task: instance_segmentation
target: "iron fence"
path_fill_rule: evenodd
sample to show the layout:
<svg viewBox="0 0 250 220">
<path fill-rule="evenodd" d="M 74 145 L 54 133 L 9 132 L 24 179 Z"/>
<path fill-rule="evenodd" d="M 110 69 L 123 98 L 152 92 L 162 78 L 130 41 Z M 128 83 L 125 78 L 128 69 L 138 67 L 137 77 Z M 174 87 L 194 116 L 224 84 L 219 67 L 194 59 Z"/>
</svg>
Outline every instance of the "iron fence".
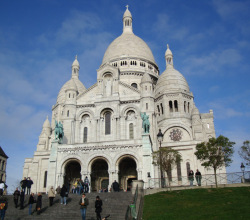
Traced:
<svg viewBox="0 0 250 220">
<path fill-rule="evenodd" d="M 237 183 L 250 182 L 250 171 L 245 171 L 247 172 L 222 173 L 216 174 L 217 180 L 217 184 L 232 184 Z M 190 181 L 188 177 L 186 176 L 182 176 L 181 178 L 175 177 L 171 177 L 171 178 L 169 182 L 167 177 L 166 177 L 162 179 L 163 183 L 162 185 L 166 187 L 173 186 L 173 187 L 180 186 L 190 186 Z M 213 174 L 205 174 L 207 175 L 202 175 L 201 181 L 201 185 L 206 186 L 212 185 L 216 185 L 215 180 L 215 175 Z M 160 188 L 161 186 L 161 178 L 150 178 L 148 182 L 148 187 L 146 188 Z M 195 186 L 197 183 L 195 179 L 195 177 L 193 183 Z"/>
</svg>

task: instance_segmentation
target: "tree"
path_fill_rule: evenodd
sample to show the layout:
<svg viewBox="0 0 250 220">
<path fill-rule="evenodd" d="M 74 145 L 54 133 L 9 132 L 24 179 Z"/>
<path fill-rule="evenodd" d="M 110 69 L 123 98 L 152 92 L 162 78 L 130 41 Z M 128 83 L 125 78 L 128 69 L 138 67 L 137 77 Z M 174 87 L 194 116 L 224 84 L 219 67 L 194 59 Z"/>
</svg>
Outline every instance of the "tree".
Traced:
<svg viewBox="0 0 250 220">
<path fill-rule="evenodd" d="M 243 158 L 246 164 L 246 165 L 250 166 L 250 141 L 248 140 L 243 142 L 243 146 L 241 146 L 240 150 L 238 152 L 241 158 Z"/>
<path fill-rule="evenodd" d="M 196 150 L 195 154 L 197 158 L 198 159 L 202 161 L 203 161 L 201 165 L 207 168 L 207 167 L 211 167 L 214 169 L 216 188 L 217 186 L 217 178 L 216 173 L 217 169 L 223 166 L 229 166 L 229 164 L 233 162 L 232 161 L 231 157 L 233 156 L 234 151 L 233 146 L 236 142 L 230 142 L 228 138 L 221 135 L 217 138 L 210 138 L 208 142 L 203 142 L 201 143 L 196 145 Z"/>
<path fill-rule="evenodd" d="M 171 171 L 177 164 L 178 163 L 182 161 L 182 159 L 181 154 L 177 151 L 173 149 L 169 148 L 161 148 L 157 151 L 152 153 L 153 157 L 153 164 L 159 166 L 161 171 L 161 174 L 162 175 L 162 169 L 163 170 L 167 173 L 168 183 L 170 188 Z M 161 181 L 162 180 L 162 176 L 161 175 Z"/>
</svg>

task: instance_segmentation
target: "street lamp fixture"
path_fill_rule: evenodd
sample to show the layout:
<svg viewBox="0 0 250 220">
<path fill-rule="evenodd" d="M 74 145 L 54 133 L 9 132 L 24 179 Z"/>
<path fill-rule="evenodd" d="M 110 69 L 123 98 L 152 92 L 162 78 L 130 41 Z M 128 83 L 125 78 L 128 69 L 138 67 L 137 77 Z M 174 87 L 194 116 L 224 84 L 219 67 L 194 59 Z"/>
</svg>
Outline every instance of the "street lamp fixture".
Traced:
<svg viewBox="0 0 250 220">
<path fill-rule="evenodd" d="M 165 187 L 164 186 L 163 177 L 162 164 L 161 160 L 162 162 L 161 150 L 160 153 L 160 168 L 161 182 L 161 188 Z M 161 129 L 159 129 L 159 131 L 157 135 L 157 139 L 160 145 L 160 151 L 161 149 L 161 144 L 163 140 L 163 136 L 164 136 L 161 131 Z"/>
<path fill-rule="evenodd" d="M 243 177 L 242 181 L 244 184 L 245 180 L 244 171 L 245 171 L 245 167 L 243 163 L 242 162 L 240 167 L 243 173 Z"/>
</svg>

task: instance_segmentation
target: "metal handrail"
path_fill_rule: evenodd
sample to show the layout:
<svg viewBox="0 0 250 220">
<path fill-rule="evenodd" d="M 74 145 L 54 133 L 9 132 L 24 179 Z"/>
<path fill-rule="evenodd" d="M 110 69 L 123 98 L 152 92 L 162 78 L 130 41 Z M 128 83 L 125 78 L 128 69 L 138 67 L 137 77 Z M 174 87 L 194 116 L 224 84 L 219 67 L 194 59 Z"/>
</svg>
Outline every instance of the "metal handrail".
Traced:
<svg viewBox="0 0 250 220">
<path fill-rule="evenodd" d="M 217 180 L 217 184 L 230 184 L 246 182 L 250 182 L 250 171 L 245 171 L 244 173 L 242 172 L 226 173 L 222 173 L 216 174 Z M 172 187 L 181 186 L 188 186 L 190 185 L 190 181 L 188 177 L 189 176 L 182 176 L 178 181 L 178 177 L 172 177 L 170 182 L 170 186 Z M 202 185 L 215 185 L 215 175 L 213 174 L 205 174 L 207 175 L 202 175 L 201 184 Z M 161 186 L 161 178 L 150 178 L 148 183 L 148 187 L 146 188 L 160 188 Z M 164 177 L 166 178 L 163 178 L 164 184 L 164 186 L 169 186 L 168 178 Z M 195 177 L 194 179 L 194 185 L 196 182 Z"/>
</svg>

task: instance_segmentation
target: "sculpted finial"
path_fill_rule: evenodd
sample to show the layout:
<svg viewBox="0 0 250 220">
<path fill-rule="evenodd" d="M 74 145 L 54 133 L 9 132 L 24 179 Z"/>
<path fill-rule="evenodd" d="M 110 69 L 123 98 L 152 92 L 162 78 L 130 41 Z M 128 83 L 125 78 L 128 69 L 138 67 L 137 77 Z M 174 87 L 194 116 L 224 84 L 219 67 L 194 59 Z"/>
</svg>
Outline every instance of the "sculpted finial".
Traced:
<svg viewBox="0 0 250 220">
<path fill-rule="evenodd" d="M 169 49 L 169 44 L 167 44 L 167 49 Z"/>
<path fill-rule="evenodd" d="M 129 6 L 130 5 L 126 5 L 127 11 Z"/>
<path fill-rule="evenodd" d="M 75 57 L 76 61 L 77 59 L 77 54 Z"/>
</svg>

